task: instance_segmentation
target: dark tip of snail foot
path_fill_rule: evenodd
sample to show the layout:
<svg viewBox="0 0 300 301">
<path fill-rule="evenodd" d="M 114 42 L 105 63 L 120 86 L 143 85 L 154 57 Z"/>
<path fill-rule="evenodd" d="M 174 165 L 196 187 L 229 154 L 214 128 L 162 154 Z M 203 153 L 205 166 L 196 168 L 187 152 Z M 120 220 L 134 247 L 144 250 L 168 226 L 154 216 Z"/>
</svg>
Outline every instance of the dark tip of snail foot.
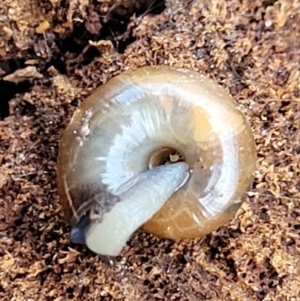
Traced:
<svg viewBox="0 0 300 301">
<path fill-rule="evenodd" d="M 88 215 L 86 215 L 75 225 L 76 226 L 72 228 L 70 238 L 73 243 L 78 244 L 85 244 L 86 242 L 86 229 L 90 222 Z"/>
</svg>

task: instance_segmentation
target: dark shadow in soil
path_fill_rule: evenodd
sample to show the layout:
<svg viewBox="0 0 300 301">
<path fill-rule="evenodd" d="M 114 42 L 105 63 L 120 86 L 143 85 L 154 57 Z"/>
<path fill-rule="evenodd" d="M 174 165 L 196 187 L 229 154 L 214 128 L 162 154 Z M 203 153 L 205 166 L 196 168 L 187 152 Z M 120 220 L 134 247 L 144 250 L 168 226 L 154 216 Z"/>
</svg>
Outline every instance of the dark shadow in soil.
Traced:
<svg viewBox="0 0 300 301">
<path fill-rule="evenodd" d="M 86 27 L 86 22 L 82 22 L 74 23 L 73 31 L 70 35 L 63 39 L 57 38 L 56 43 L 59 50 L 59 54 L 53 56 L 46 64 L 42 63 L 39 67 L 41 74 L 51 66 L 57 69 L 60 73 L 64 74 L 68 73 L 66 63 L 70 59 L 77 58 L 89 44 L 89 41 L 110 40 L 113 44 L 116 50 L 120 53 L 124 53 L 127 46 L 134 42 L 136 38 L 133 35 L 134 26 L 128 26 L 134 14 L 137 18 L 149 14 L 159 14 L 163 12 L 166 7 L 165 0 L 143 0 L 139 1 L 132 1 L 130 5 L 125 6 L 121 4 L 113 6 L 109 12 L 104 16 L 98 15 L 101 25 L 99 31 L 93 34 L 88 31 Z M 6 81 L 0 80 L 1 101 L 0 102 L 0 121 L 9 116 L 9 100 L 13 98 L 17 93 L 24 93 L 28 91 L 32 85 L 28 82 L 16 84 Z M 25 67 L 24 61 L 10 59 L 12 60 L 0 61 L 0 67 L 7 75 L 19 69 Z M 93 59 L 101 54 L 98 49 L 91 47 L 83 54 L 77 64 L 88 65 Z"/>
<path fill-rule="evenodd" d="M 11 82 L 0 80 L 0 89 L 1 93 L 0 98 L 0 120 L 3 120 L 10 115 L 9 108 L 9 102 L 16 94 L 23 93 L 27 92 L 32 86 L 32 84 L 28 82 L 28 81 L 17 84 Z"/>
</svg>

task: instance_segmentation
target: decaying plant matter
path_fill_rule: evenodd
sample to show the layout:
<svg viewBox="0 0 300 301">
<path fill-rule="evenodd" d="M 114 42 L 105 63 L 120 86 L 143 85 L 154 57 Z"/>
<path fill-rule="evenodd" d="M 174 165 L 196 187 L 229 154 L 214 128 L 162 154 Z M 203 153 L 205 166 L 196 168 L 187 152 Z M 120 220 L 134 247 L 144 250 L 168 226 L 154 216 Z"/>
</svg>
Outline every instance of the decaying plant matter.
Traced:
<svg viewBox="0 0 300 301">
<path fill-rule="evenodd" d="M 194 300 L 281 300 L 297 300 L 300 293 L 299 239 L 300 219 L 300 136 L 299 68 L 300 64 L 300 8 L 298 0 L 266 1 L 210 0 L 178 1 L 147 1 L 143 7 L 136 7 L 136 1 L 121 1 L 71 0 L 64 1 L 2 0 L 0 6 L 0 252 L 0 300 L 7 300 Z M 59 139 L 75 109 L 97 87 L 121 72 L 142 66 L 160 64 L 189 68 L 206 75 L 222 85 L 236 100 L 250 122 L 257 146 L 258 156 L 254 186 L 233 222 L 201 240 L 189 240 L 176 243 L 141 233 L 135 234 L 111 268 L 84 247 L 70 244 L 69 228 L 65 222 L 62 208 L 59 202 L 56 181 L 56 164 Z"/>
</svg>

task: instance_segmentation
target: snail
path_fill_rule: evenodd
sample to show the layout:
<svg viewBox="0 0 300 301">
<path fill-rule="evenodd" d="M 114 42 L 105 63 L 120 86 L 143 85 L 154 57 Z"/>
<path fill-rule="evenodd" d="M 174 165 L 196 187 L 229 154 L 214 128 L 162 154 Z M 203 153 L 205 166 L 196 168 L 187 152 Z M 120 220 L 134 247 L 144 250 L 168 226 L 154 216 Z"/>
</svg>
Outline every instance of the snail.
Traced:
<svg viewBox="0 0 300 301">
<path fill-rule="evenodd" d="M 170 239 L 197 238 L 210 233 L 231 220 L 244 200 L 247 190 L 251 187 L 256 160 L 255 142 L 250 127 L 243 113 L 238 109 L 235 100 L 221 87 L 211 80 L 196 72 L 184 69 L 164 66 L 142 67 L 135 70 L 122 73 L 96 89 L 79 107 L 75 112 L 61 139 L 58 158 L 58 188 L 60 197 L 67 219 L 73 228 L 71 232 L 71 240 L 75 243 L 84 243 L 92 251 L 101 255 L 118 256 L 128 240 L 138 228 L 157 236 Z"/>
</svg>

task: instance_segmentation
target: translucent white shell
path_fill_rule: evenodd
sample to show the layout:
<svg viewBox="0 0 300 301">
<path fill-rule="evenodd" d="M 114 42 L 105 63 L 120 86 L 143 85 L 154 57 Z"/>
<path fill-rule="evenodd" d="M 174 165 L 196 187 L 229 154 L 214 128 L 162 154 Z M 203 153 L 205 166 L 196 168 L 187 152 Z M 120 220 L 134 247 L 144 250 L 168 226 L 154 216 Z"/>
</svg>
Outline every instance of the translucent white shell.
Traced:
<svg viewBox="0 0 300 301">
<path fill-rule="evenodd" d="M 246 191 L 251 184 L 256 159 L 254 140 L 246 118 L 239 110 L 233 98 L 222 88 L 202 75 L 188 70 L 161 66 L 159 67 L 145 67 L 119 75 L 97 89 L 77 110 L 63 135 L 59 150 L 58 171 L 58 185 L 61 198 L 68 219 L 72 226 L 78 224 L 80 220 L 97 202 L 101 204 L 98 219 L 91 218 L 84 228 L 85 243 L 95 252 L 106 255 L 117 255 L 133 232 L 142 224 L 145 230 L 159 236 L 174 239 L 199 237 L 216 229 L 230 220 L 243 201 Z M 174 149 L 183 156 L 183 162 L 155 167 L 149 171 L 149 164 L 152 154 L 164 148 Z"/>
</svg>

